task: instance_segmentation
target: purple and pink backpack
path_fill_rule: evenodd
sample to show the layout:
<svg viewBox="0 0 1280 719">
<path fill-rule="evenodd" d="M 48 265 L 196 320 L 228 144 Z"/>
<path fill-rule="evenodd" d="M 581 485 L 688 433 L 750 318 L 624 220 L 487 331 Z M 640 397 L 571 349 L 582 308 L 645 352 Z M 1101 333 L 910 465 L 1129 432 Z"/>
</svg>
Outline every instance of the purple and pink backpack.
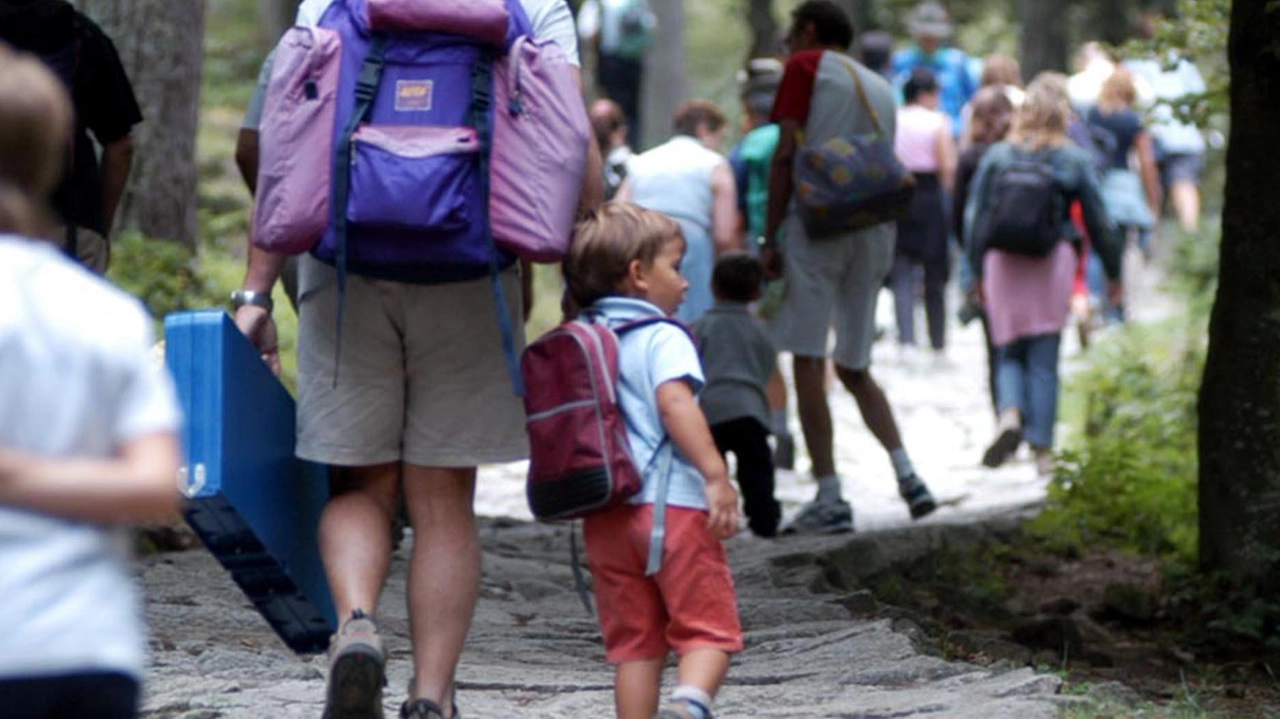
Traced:
<svg viewBox="0 0 1280 719">
<path fill-rule="evenodd" d="M 500 313 L 504 313 L 498 272 L 519 258 L 544 262 L 560 260 L 568 248 L 591 132 L 566 56 L 554 43 L 533 38 L 531 23 L 517 0 L 334 0 L 315 27 L 292 27 L 278 44 L 259 131 L 261 153 L 253 233 L 257 246 L 283 255 L 308 252 L 337 268 L 341 293 L 346 271 L 377 278 L 419 283 L 448 282 L 492 277 Z M 514 358 L 508 318 L 503 318 L 505 347 Z"/>
</svg>

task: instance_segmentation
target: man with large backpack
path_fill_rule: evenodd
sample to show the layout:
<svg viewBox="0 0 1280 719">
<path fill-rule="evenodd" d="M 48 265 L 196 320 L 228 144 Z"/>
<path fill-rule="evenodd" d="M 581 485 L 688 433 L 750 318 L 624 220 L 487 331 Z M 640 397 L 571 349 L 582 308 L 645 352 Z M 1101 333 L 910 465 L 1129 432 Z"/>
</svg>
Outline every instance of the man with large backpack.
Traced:
<svg viewBox="0 0 1280 719">
<path fill-rule="evenodd" d="M 472 185 L 491 175 L 475 169 L 516 150 L 496 142 L 486 151 L 483 104 L 498 101 L 485 74 L 503 70 L 485 58 L 518 46 L 517 34 L 554 42 L 564 53 L 580 90 L 576 32 L 565 0 L 476 0 L 462 14 L 449 2 L 377 3 L 373 0 L 306 0 L 298 10 L 299 42 L 338 44 L 347 85 L 334 87 L 299 74 L 299 100 L 354 102 L 350 124 L 371 118 L 352 133 L 338 128 L 333 150 L 291 157 L 334 175 L 334 195 L 350 193 L 346 203 L 337 199 L 323 239 L 299 260 L 299 353 L 298 456 L 331 465 L 331 498 L 320 523 L 320 549 L 341 624 L 331 644 L 326 719 L 382 717 L 385 652 L 373 615 L 391 560 L 391 519 L 401 492 L 414 530 L 407 591 L 414 668 L 402 718 L 449 719 L 456 716 L 454 674 L 479 594 L 480 551 L 473 507 L 477 465 L 524 459 L 528 452 L 521 401 L 513 389 L 509 362 L 524 343 L 520 326 L 519 273 L 510 255 L 473 240 L 488 235 Z M 254 248 L 242 288 L 233 295 L 237 324 L 272 365 L 279 366 L 269 296 L 285 256 Z M 453 28 L 469 23 L 491 31 L 494 7 L 503 15 L 496 38 L 429 32 L 369 34 L 362 23 L 382 11 L 445 15 Z M 401 253 L 437 252 L 443 243 L 492 258 L 487 266 L 410 263 Z M 422 201 L 377 207 L 379 189 L 403 179 L 404 173 L 385 169 L 398 151 L 407 161 L 394 169 L 414 172 L 408 189 L 422 188 Z M 269 93 L 263 120 L 258 218 L 273 191 L 271 132 L 273 101 Z M 602 188 L 598 152 L 592 153 L 584 110 L 582 143 L 587 157 L 580 205 L 598 205 Z M 384 123 L 392 113 L 430 118 L 433 111 L 454 117 L 454 128 L 413 130 Z M 409 76 L 403 57 L 440 58 L 440 47 L 451 53 L 435 79 Z M 414 218 L 386 218 L 397 211 L 457 218 L 428 231 L 401 229 Z M 284 59 L 283 42 L 276 52 L 277 75 L 309 67 Z M 299 126 L 300 132 L 332 132 L 332 110 L 326 119 Z M 423 169 L 422 156 L 438 157 L 440 170 Z M 518 97 L 493 112 L 519 112 Z M 294 193 L 285 199 L 312 202 L 316 193 Z M 378 220 L 364 223 L 366 210 Z"/>
<path fill-rule="evenodd" d="M 0 0 L 0 40 L 39 56 L 65 84 L 74 104 L 75 126 L 69 145 L 67 170 L 51 200 L 61 225 L 47 233 L 59 240 L 68 254 L 101 275 L 109 264 L 109 238 L 118 205 L 123 195 L 130 173 L 133 150 L 132 128 L 142 121 L 142 114 L 113 42 L 93 21 L 63 0 Z M 101 157 L 96 150 L 94 140 L 101 148 Z"/>
</svg>

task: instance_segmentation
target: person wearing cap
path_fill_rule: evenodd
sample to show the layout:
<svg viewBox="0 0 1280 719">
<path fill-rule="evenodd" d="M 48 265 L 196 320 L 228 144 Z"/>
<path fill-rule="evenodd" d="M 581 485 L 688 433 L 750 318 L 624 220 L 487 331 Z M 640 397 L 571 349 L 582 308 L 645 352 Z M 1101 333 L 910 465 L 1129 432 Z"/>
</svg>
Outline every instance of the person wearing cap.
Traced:
<svg viewBox="0 0 1280 719">
<path fill-rule="evenodd" d="M 969 57 L 960 49 L 943 45 L 953 31 L 949 15 L 945 8 L 934 0 L 928 0 L 917 5 L 908 18 L 908 28 L 915 41 L 912 46 L 894 54 L 893 67 L 896 84 L 901 88 L 911 76 L 913 70 L 923 67 L 933 71 L 941 90 L 941 109 L 952 119 L 952 131 L 958 137 L 963 130 L 962 110 L 977 89 L 978 84 L 970 69 Z"/>
</svg>

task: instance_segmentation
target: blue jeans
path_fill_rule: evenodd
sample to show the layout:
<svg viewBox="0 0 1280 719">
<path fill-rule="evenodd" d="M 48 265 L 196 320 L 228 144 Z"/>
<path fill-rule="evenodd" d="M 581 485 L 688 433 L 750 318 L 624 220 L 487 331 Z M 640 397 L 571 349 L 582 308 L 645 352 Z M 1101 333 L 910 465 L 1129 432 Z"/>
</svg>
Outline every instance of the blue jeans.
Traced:
<svg viewBox="0 0 1280 719">
<path fill-rule="evenodd" d="M 1052 448 L 1056 419 L 1059 384 L 1058 369 L 1060 342 L 1060 334 L 1046 334 L 1017 340 L 1011 343 L 997 348 L 997 396 L 1000 410 L 1017 409 L 1022 418 L 1025 439 L 1034 448 Z"/>
</svg>

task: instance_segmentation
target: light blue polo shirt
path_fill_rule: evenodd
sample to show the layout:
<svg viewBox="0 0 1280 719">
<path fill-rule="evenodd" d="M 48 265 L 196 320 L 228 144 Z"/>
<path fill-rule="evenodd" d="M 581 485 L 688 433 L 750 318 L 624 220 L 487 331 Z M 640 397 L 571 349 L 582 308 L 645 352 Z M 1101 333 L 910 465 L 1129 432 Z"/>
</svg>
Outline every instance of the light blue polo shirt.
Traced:
<svg viewBox="0 0 1280 719">
<path fill-rule="evenodd" d="M 619 404 L 623 413 L 633 457 L 643 476 L 643 490 L 630 502 L 634 504 L 654 503 L 656 499 L 657 472 L 667 451 L 672 451 L 667 505 L 707 510 L 704 478 L 672 444 L 661 421 L 656 399 L 657 388 L 668 381 L 681 380 L 689 382 L 695 394 L 700 391 L 705 382 L 697 350 L 688 333 L 668 322 L 658 322 L 626 332 L 619 339 Z M 615 327 L 637 319 L 665 316 L 658 307 L 644 300 L 620 297 L 608 297 L 597 302 L 589 309 L 589 314 L 602 317 L 608 326 Z"/>
</svg>

